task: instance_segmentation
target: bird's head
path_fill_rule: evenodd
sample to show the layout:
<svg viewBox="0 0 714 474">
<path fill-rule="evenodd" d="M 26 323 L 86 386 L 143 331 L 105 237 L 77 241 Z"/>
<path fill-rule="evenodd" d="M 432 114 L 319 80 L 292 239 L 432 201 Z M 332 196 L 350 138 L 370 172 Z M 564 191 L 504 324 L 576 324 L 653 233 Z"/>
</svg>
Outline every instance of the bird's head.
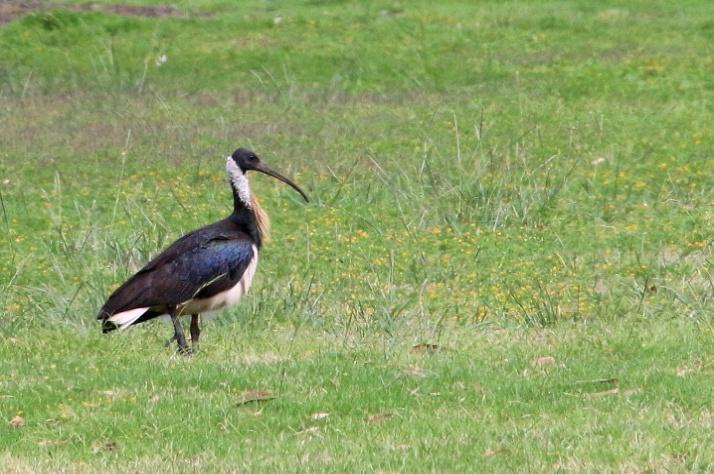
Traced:
<svg viewBox="0 0 714 474">
<path fill-rule="evenodd" d="M 242 172 L 245 173 L 248 171 L 257 171 L 273 177 L 287 184 L 300 193 L 307 203 L 309 200 L 307 195 L 292 181 L 266 165 L 260 159 L 253 151 L 243 148 L 237 148 L 229 159 L 232 159 Z"/>
</svg>

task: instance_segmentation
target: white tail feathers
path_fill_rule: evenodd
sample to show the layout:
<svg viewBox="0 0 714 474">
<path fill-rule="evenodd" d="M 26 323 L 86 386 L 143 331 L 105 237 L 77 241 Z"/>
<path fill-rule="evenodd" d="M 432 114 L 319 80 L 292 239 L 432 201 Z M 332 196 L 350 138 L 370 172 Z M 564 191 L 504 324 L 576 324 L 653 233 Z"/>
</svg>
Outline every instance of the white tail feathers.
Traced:
<svg viewBox="0 0 714 474">
<path fill-rule="evenodd" d="M 113 315 L 107 320 L 113 323 L 121 329 L 125 329 L 133 323 L 143 315 L 150 307 L 145 307 L 143 308 L 137 308 L 129 310 L 119 313 Z"/>
</svg>

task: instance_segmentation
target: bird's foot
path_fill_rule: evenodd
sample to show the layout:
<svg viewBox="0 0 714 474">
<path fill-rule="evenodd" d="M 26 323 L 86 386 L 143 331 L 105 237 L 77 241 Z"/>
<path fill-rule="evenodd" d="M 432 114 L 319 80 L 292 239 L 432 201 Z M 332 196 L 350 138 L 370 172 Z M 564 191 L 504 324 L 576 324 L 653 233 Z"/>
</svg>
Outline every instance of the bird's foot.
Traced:
<svg viewBox="0 0 714 474">
<path fill-rule="evenodd" d="M 177 341 L 177 336 L 175 333 L 173 336 L 164 343 L 164 347 L 169 347 L 175 341 Z"/>
<path fill-rule="evenodd" d="M 178 346 L 178 351 L 181 355 L 188 356 L 192 356 L 198 349 L 198 344 L 192 342 L 192 346 L 190 347 L 184 343 L 183 345 L 179 342 L 179 338 L 177 334 L 174 334 L 171 338 L 167 340 L 164 344 L 165 347 L 170 347 L 176 341 Z"/>
<path fill-rule="evenodd" d="M 184 356 L 192 356 L 194 353 L 193 347 L 189 347 L 185 339 L 182 335 L 175 334 L 174 337 L 167 342 L 167 348 L 172 342 L 176 341 L 178 348 L 178 353 Z"/>
<path fill-rule="evenodd" d="M 178 353 L 183 356 L 189 357 L 193 356 L 195 354 L 194 350 L 190 347 L 187 346 L 183 347 L 179 346 Z"/>
</svg>

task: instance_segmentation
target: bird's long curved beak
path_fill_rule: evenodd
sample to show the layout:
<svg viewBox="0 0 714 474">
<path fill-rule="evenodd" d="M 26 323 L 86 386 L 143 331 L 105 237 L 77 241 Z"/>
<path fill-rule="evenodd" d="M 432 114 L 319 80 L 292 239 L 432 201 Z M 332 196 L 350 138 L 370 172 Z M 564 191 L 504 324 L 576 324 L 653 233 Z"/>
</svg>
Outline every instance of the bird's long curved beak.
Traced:
<svg viewBox="0 0 714 474">
<path fill-rule="evenodd" d="M 273 177 L 287 184 L 297 191 L 303 197 L 306 202 L 309 202 L 307 195 L 292 181 L 266 165 L 261 162 L 259 162 L 254 169 L 268 175 Z"/>
</svg>

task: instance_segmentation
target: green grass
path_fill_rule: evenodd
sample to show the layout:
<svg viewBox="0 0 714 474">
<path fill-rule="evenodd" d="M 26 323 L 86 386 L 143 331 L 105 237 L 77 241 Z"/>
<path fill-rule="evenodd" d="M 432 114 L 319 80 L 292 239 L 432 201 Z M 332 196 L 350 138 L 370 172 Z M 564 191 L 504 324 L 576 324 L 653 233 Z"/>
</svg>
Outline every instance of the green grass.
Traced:
<svg viewBox="0 0 714 474">
<path fill-rule="evenodd" d="M 177 2 L 178 17 L 126 17 L 103 12 L 52 10 L 32 13 L 0 27 L 0 419 L 1 471 L 315 471 L 452 472 L 475 471 L 713 471 L 714 263 L 714 125 L 714 7 L 708 2 L 240 2 Z M 162 346 L 170 330 L 159 322 L 103 337 L 92 318 L 111 290 L 168 243 L 188 230 L 225 216 L 231 204 L 222 158 L 238 146 L 252 146 L 268 163 L 296 179 L 313 200 L 306 206 L 287 186 L 256 175 L 250 182 L 273 221 L 273 238 L 265 247 L 251 297 L 206 325 L 202 352 L 189 360 Z M 275 399 L 238 404 L 247 390 L 268 390 Z M 439 345 L 437 352 L 409 351 L 422 342 Z M 9 424 L 16 415 L 26 420 L 23 427 Z M 541 356 L 553 356 L 555 363 L 536 364 Z"/>
<path fill-rule="evenodd" d="M 710 372 L 706 336 L 679 321 L 663 325 L 617 322 L 613 324 L 565 324 L 553 330 L 497 331 L 490 327 L 450 335 L 439 353 L 410 353 L 406 341 L 351 343 L 340 336 L 289 335 L 279 329 L 260 332 L 235 324 L 230 332 L 207 329 L 204 352 L 191 360 L 169 356 L 159 348 L 165 331 L 143 330 L 134 337 L 107 339 L 88 329 L 55 342 L 51 355 L 46 352 L 47 342 L 23 330 L 2 357 L 18 357 L 8 376 L 14 395 L 3 404 L 26 409 L 27 426 L 3 429 L 3 443 L 12 447 L 3 462 L 10 466 L 64 466 L 71 462 L 81 469 L 160 468 L 257 471 L 311 471 L 416 470 L 460 471 L 584 469 L 600 471 L 619 466 L 697 471 L 710 468 L 712 414 Z M 276 399 L 238 406 L 244 389 L 270 390 Z M 552 354 L 557 364 L 538 367 L 533 362 L 541 354 Z M 369 415 L 388 414 L 388 418 L 369 421 Z"/>
</svg>

